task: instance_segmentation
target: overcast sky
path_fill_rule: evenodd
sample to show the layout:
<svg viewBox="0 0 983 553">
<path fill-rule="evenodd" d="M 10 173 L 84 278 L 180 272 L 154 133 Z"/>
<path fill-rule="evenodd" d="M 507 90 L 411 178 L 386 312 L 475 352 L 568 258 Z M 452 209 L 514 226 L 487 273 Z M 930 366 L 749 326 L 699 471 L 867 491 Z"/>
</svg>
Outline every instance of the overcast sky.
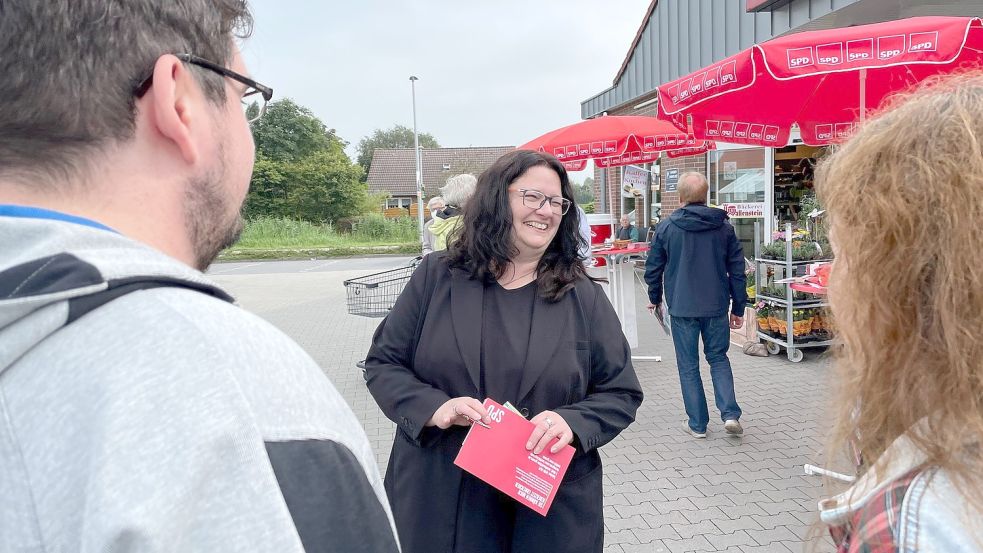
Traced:
<svg viewBox="0 0 983 553">
<path fill-rule="evenodd" d="M 249 70 L 258 81 L 274 88 L 276 98 L 289 97 L 312 110 L 330 128 L 352 145 L 348 150 L 354 158 L 354 146 L 364 135 L 399 124 L 412 128 L 413 119 L 410 75 L 416 75 L 416 103 L 418 131 L 432 133 L 444 147 L 519 145 L 543 133 L 580 120 L 580 102 L 611 86 L 651 0 L 276 0 L 250 0 L 256 20 L 254 34 L 242 48 Z"/>
</svg>

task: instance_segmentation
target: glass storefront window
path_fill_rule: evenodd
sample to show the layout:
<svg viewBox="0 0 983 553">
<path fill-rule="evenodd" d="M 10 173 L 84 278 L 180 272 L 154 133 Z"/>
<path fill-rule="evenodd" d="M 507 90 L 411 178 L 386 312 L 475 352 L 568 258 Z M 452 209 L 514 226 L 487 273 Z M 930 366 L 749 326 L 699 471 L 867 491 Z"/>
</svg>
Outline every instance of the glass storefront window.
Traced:
<svg viewBox="0 0 983 553">
<path fill-rule="evenodd" d="M 766 170 L 766 150 L 762 148 L 749 148 L 745 149 L 721 150 L 708 152 L 708 172 L 710 188 L 710 204 L 720 206 L 727 204 L 740 204 L 748 210 L 764 213 L 765 193 L 769 180 Z M 737 216 L 731 217 L 731 222 L 743 247 L 745 257 L 752 258 L 754 250 L 754 222 L 763 221 L 763 217 Z"/>
</svg>

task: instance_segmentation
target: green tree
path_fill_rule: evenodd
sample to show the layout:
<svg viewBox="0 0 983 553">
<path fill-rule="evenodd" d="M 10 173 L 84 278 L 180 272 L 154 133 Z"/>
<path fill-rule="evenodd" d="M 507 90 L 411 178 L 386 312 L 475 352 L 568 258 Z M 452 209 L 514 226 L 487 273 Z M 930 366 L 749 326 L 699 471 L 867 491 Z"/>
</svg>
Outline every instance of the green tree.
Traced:
<svg viewBox="0 0 983 553">
<path fill-rule="evenodd" d="M 288 165 L 288 180 L 294 185 L 290 187 L 287 200 L 289 214 L 295 218 L 315 222 L 335 221 L 340 218 L 358 215 L 366 203 L 367 188 L 361 180 L 362 174 L 361 168 L 353 163 L 342 153 L 323 151 L 314 154 L 301 161 Z"/>
<path fill-rule="evenodd" d="M 362 213 L 367 204 L 367 187 L 362 181 L 363 171 L 343 152 L 347 143 L 342 140 L 308 109 L 286 99 L 270 104 L 264 117 L 253 124 L 252 128 L 257 154 L 251 185 L 244 209 L 245 217 L 254 218 L 262 216 L 295 218 L 312 222 L 325 222 Z"/>
<path fill-rule="evenodd" d="M 359 214 L 382 213 L 387 200 L 391 195 L 387 192 L 376 192 L 374 193 L 367 193 L 366 198 L 359 211 Z"/>
<path fill-rule="evenodd" d="M 583 205 L 594 201 L 593 178 L 588 177 L 581 183 L 572 183 L 574 193 L 574 197 L 577 203 Z"/>
<path fill-rule="evenodd" d="M 299 105 L 290 99 L 284 99 L 268 104 L 266 115 L 251 125 L 257 153 L 272 161 L 283 162 L 296 162 L 320 151 L 330 151 L 342 153 L 347 144 L 343 141 L 307 108 Z"/>
<path fill-rule="evenodd" d="M 257 154 L 249 191 L 243 210 L 245 217 L 251 219 L 261 216 L 282 216 L 286 214 L 288 180 L 285 171 L 285 164 L 267 159 L 263 154 Z"/>
<path fill-rule="evenodd" d="M 363 169 L 367 177 L 374 151 L 378 148 L 414 148 L 414 137 L 413 130 L 401 125 L 396 125 L 386 130 L 376 129 L 371 136 L 363 137 L 356 146 L 357 162 Z M 440 148 L 439 144 L 433 136 L 427 133 L 420 133 L 418 136 L 420 148 Z"/>
</svg>

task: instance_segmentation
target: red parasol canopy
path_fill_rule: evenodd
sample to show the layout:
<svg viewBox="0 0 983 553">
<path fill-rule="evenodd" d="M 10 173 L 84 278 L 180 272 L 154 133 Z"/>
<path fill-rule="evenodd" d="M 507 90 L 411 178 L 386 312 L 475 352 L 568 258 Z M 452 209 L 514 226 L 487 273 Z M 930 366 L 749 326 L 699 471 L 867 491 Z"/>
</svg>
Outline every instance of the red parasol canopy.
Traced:
<svg viewBox="0 0 983 553">
<path fill-rule="evenodd" d="M 554 155 L 569 170 L 578 171 L 583 169 L 590 158 L 600 167 L 610 167 L 651 162 L 657 160 L 660 152 L 678 150 L 680 155 L 693 155 L 705 152 L 715 146 L 710 142 L 698 141 L 672 124 L 654 117 L 636 116 L 605 116 L 582 121 L 547 133 L 517 148 L 521 149 L 542 151 Z"/>
<path fill-rule="evenodd" d="M 875 24 L 793 34 L 762 43 L 708 67 L 659 87 L 659 117 L 671 121 L 680 129 L 689 129 L 688 120 L 690 115 L 693 135 L 698 138 L 773 147 L 787 145 L 792 124 L 799 126 L 803 143 L 818 145 L 841 141 L 850 135 L 858 121 L 863 121 L 866 110 L 879 108 L 888 96 L 934 75 L 983 67 L 983 22 L 977 18 L 951 17 L 919 17 Z"/>
</svg>

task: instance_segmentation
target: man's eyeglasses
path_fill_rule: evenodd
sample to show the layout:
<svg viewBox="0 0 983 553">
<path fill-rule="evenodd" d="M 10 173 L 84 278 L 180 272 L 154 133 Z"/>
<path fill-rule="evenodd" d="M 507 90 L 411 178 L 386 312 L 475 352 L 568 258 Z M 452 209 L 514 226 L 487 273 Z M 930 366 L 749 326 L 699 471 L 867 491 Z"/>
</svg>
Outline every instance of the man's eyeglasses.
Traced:
<svg viewBox="0 0 983 553">
<path fill-rule="evenodd" d="M 196 65 L 237 81 L 247 87 L 241 98 L 243 108 L 247 115 L 247 120 L 250 124 L 262 117 L 266 113 L 267 103 L 273 98 L 273 89 L 223 66 L 191 54 L 174 54 L 177 58 L 186 63 Z M 134 91 L 135 96 L 139 98 L 146 94 L 152 84 L 152 72 Z M 249 111 L 252 103 L 246 99 L 254 96 L 260 94 L 260 98 L 250 98 L 257 101 L 262 100 L 257 109 L 250 118 Z"/>
<path fill-rule="evenodd" d="M 565 215 L 572 204 L 571 200 L 558 196 L 548 196 L 536 190 L 518 189 L 517 191 L 522 195 L 523 205 L 528 208 L 535 209 L 540 209 L 548 202 L 553 213 L 559 215 Z"/>
</svg>

